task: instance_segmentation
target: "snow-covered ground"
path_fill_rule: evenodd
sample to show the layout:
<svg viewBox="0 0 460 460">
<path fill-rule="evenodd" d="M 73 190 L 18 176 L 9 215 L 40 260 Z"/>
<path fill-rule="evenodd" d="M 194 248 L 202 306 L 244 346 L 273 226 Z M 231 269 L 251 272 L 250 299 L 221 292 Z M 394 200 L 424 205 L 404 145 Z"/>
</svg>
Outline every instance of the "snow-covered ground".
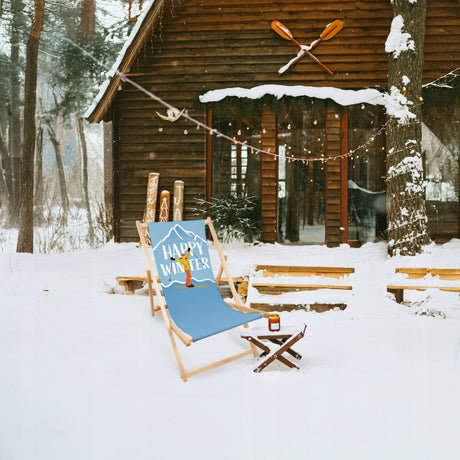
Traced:
<svg viewBox="0 0 460 460">
<path fill-rule="evenodd" d="M 368 244 L 360 249 L 270 245 L 225 247 L 231 270 L 236 275 L 249 274 L 251 264 L 333 265 L 355 267 L 352 293 L 344 293 L 348 307 L 345 311 L 281 313 L 282 326 L 307 327 L 306 337 L 294 347 L 303 355 L 299 371 L 272 364 L 259 375 L 252 372 L 257 362 L 252 355 L 182 382 L 161 317 L 151 317 L 148 297 L 141 292 L 134 296 L 114 295 L 116 275 L 142 275 L 146 266 L 141 249 L 134 244 L 109 244 L 101 249 L 62 254 L 28 254 L 0 253 L 0 460 L 177 459 L 341 459 L 390 460 L 456 459 L 460 450 L 460 302 L 457 294 L 434 291 L 407 293 L 412 307 L 398 305 L 385 289 L 397 266 L 459 267 L 460 240 L 454 240 L 442 246 L 430 246 L 423 256 L 387 259 L 385 243 Z M 247 345 L 240 337 L 241 330 L 234 330 L 186 347 L 179 345 L 186 367 L 190 369 L 244 349 Z M 305 292 L 298 294 L 307 304 L 317 294 Z M 332 292 L 321 296 L 334 300 Z"/>
</svg>

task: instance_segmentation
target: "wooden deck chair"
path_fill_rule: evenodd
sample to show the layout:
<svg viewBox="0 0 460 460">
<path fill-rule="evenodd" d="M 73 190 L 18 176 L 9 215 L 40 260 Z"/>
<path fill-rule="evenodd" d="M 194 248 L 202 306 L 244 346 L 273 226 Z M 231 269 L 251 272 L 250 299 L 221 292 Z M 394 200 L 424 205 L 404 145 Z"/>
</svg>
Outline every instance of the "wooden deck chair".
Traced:
<svg viewBox="0 0 460 460">
<path fill-rule="evenodd" d="M 200 220 L 151 223 L 136 223 L 142 246 L 148 263 L 147 276 L 151 299 L 152 313 L 154 313 L 153 293 L 158 299 L 160 312 L 165 322 L 182 379 L 186 382 L 189 377 L 251 354 L 258 356 L 256 348 L 251 344 L 251 349 L 187 372 L 185 370 L 175 341 L 173 333 L 187 346 L 197 341 L 258 319 L 268 314 L 243 306 L 239 298 L 214 228 L 210 218 L 205 221 Z M 205 232 L 205 224 L 208 226 L 221 262 L 217 278 L 213 275 Z M 224 271 L 233 296 L 233 303 L 224 302 L 217 287 L 222 271 Z M 152 247 L 148 247 L 145 235 L 147 227 Z M 153 254 L 156 270 L 149 255 Z"/>
</svg>

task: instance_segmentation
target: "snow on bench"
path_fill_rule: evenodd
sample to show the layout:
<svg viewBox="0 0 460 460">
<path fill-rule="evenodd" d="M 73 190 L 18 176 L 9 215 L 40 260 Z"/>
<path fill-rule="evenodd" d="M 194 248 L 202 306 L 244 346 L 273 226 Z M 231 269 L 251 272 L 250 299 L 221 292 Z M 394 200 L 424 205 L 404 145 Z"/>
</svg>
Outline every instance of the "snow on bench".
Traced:
<svg viewBox="0 0 460 460">
<path fill-rule="evenodd" d="M 315 296 L 305 295 L 305 291 L 331 290 L 336 291 L 351 291 L 353 288 L 351 284 L 345 283 L 343 279 L 354 273 L 354 268 L 348 267 L 316 267 L 261 265 L 256 265 L 253 269 L 249 279 L 250 301 L 251 307 L 268 311 L 289 310 L 303 308 L 307 305 L 315 311 L 325 311 L 337 307 L 343 310 L 347 307 L 343 302 L 343 294 L 335 295 L 327 294 L 327 299 L 319 303 L 314 301 Z M 282 303 L 275 296 L 283 295 Z"/>
</svg>

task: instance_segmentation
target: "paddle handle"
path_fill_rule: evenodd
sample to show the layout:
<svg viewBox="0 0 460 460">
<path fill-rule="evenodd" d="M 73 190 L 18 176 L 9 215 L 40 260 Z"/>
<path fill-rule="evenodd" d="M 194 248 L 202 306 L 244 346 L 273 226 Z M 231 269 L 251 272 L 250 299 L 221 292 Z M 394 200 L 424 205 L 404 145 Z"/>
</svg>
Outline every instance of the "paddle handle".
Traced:
<svg viewBox="0 0 460 460">
<path fill-rule="evenodd" d="M 306 54 L 308 55 L 318 64 L 331 75 L 333 75 L 333 72 L 323 64 L 320 62 L 318 58 L 317 58 L 312 54 L 309 51 L 305 50 L 304 49 L 305 53 Z"/>
<path fill-rule="evenodd" d="M 333 72 L 323 64 L 312 54 L 304 48 L 302 48 L 302 52 L 300 53 L 285 66 L 278 71 L 279 75 L 281 75 L 287 71 L 290 68 L 299 60 L 304 56 L 307 54 L 317 63 L 325 70 L 331 75 L 333 75 Z"/>
</svg>

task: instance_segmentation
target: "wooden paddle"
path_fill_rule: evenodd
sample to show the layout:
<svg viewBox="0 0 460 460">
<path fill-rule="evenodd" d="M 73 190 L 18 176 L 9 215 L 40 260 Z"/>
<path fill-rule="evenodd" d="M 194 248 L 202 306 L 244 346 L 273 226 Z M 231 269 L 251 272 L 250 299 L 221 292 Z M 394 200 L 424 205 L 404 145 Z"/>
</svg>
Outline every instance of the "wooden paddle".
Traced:
<svg viewBox="0 0 460 460">
<path fill-rule="evenodd" d="M 290 62 L 287 68 L 284 69 L 282 73 L 294 64 L 298 60 L 306 54 L 307 54 L 331 75 L 334 73 L 331 71 L 323 64 L 308 50 L 303 47 L 294 37 L 291 31 L 283 24 L 279 21 L 274 20 L 271 24 L 272 29 L 282 37 L 293 42 L 302 50 L 302 54 L 301 54 Z M 339 32 L 343 27 L 343 23 L 339 20 L 335 20 L 324 29 L 320 36 L 320 38 L 311 44 L 309 49 L 311 49 L 318 45 L 322 41 L 329 40 Z"/>
<path fill-rule="evenodd" d="M 334 21 L 328 25 L 326 27 L 321 34 L 319 39 L 310 45 L 310 49 L 311 49 L 317 46 L 321 41 L 325 41 L 330 39 L 336 35 L 343 27 L 343 22 L 339 20 Z"/>
</svg>

